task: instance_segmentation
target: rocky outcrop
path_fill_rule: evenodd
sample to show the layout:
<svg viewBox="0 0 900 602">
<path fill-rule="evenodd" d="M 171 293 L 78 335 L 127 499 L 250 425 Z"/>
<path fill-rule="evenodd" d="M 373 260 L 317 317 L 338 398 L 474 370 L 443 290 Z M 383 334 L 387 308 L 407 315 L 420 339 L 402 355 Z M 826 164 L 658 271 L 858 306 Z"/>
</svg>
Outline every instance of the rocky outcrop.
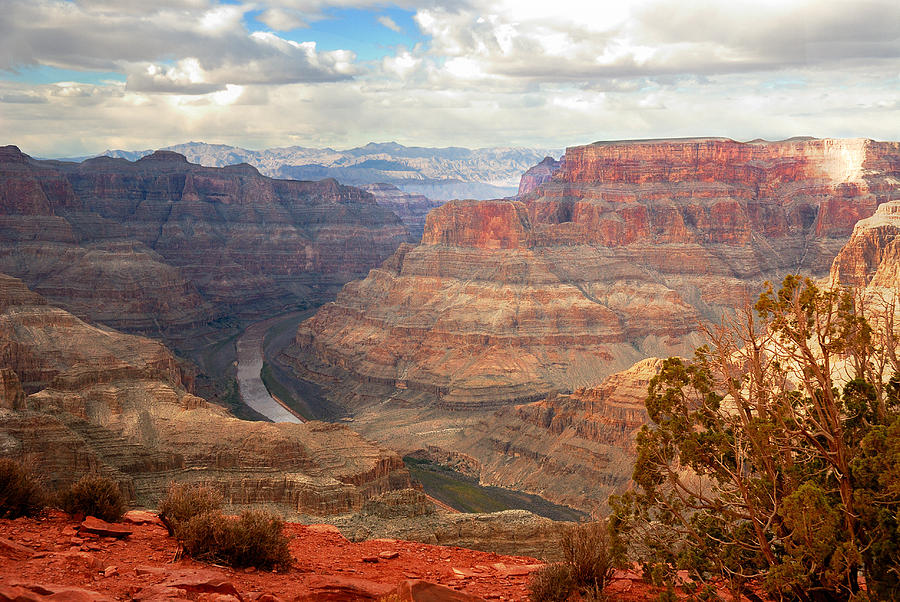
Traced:
<svg viewBox="0 0 900 602">
<path fill-rule="evenodd" d="M 413 490 L 385 494 L 368 502 L 361 512 L 330 517 L 326 521 L 335 526 L 351 541 L 363 541 L 373 539 L 399 539 L 446 546 L 453 546 L 502 554 L 516 554 L 552 560 L 559 558 L 558 535 L 560 527 L 566 524 L 537 516 L 525 510 L 512 510 L 490 513 L 452 513 L 438 512 L 434 505 L 423 493 Z"/>
<path fill-rule="evenodd" d="M 837 256 L 832 267 L 830 279 L 833 284 L 853 287 L 859 290 L 864 290 L 871 295 L 880 295 L 887 300 L 895 298 L 900 292 L 900 201 L 892 201 L 879 206 L 874 215 L 857 223 L 848 242 Z"/>
<path fill-rule="evenodd" d="M 503 408 L 461 432 L 454 448 L 481 461 L 479 478 L 482 482 L 536 494 L 555 503 L 590 512 L 603 511 L 608 495 L 623 491 L 630 480 L 634 462 L 635 434 L 648 421 L 644 403 L 650 379 L 657 374 L 662 360 L 651 358 L 639 362 L 625 371 L 611 375 L 596 387 L 578 389 L 569 395 L 554 395 L 540 401 Z"/>
<path fill-rule="evenodd" d="M 872 214 L 877 206 L 900 196 L 900 144 L 859 140 L 800 140 L 742 143 L 721 139 L 597 143 L 569 149 L 553 177 L 516 201 L 453 201 L 429 213 L 421 246 L 404 246 L 364 280 L 347 284 L 337 299 L 301 326 L 287 357 L 301 376 L 327 386 L 335 397 L 352 405 L 363 396 L 412 400 L 447 408 L 485 408 L 520 402 L 528 397 L 596 385 L 604 377 L 645 357 L 689 353 L 700 341 L 696 326 L 755 298 L 765 280 L 777 281 L 793 270 L 822 277 L 858 219 Z"/>
<path fill-rule="evenodd" d="M 409 242 L 414 243 L 420 242 L 424 231 L 427 212 L 442 205 L 445 201 L 432 201 L 423 195 L 406 193 L 393 185 L 384 183 L 376 183 L 362 186 L 362 189 L 372 194 L 379 205 L 393 212 L 401 219 L 408 229 L 410 234 Z"/>
<path fill-rule="evenodd" d="M 101 472 L 116 479 L 137 504 L 154 505 L 172 479 L 203 483 L 222 491 L 226 501 L 234 505 L 260 504 L 277 506 L 287 511 L 320 514 L 346 512 L 360 507 L 366 499 L 389 490 L 410 486 L 409 475 L 398 455 L 375 447 L 345 427 L 314 422 L 293 425 L 241 421 L 185 390 L 174 356 L 159 342 L 90 325 L 61 309 L 43 303 L 15 279 L 3 277 L 0 319 L 0 356 L 3 402 L 0 412 L 0 454 L 22 460 L 52 486 L 67 484 L 87 472 Z M 28 397 L 15 385 L 21 379 Z"/>
<path fill-rule="evenodd" d="M 404 226 L 394 214 L 378 206 L 371 194 L 330 181 L 310 182 L 271 180 L 246 164 L 211 169 L 187 162 L 183 155 L 163 150 L 133 162 L 105 157 L 74 163 L 34 160 L 10 146 L 0 149 L 0 270 L 25 280 L 35 291 L 80 317 L 130 331 L 162 335 L 169 340 L 184 340 L 196 331 L 233 316 L 251 317 L 283 308 L 320 302 L 346 281 L 362 275 L 389 255 L 408 237 Z"/>
<path fill-rule="evenodd" d="M 517 196 L 523 196 L 533 191 L 539 186 L 549 181 L 559 168 L 562 163 L 548 156 L 543 159 L 540 163 L 528 169 L 521 177 Z"/>
</svg>

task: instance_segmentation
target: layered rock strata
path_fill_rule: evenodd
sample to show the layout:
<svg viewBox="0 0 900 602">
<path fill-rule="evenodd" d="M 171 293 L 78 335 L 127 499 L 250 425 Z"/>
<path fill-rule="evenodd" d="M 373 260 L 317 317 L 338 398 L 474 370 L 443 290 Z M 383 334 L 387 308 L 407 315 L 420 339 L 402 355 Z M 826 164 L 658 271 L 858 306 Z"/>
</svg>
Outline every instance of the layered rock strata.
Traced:
<svg viewBox="0 0 900 602">
<path fill-rule="evenodd" d="M 409 475 L 398 455 L 373 446 L 345 427 L 320 423 L 280 424 L 241 421 L 185 390 L 175 358 L 160 342 L 90 325 L 34 295 L 17 279 L 0 275 L 0 380 L 3 396 L 0 406 L 0 454 L 25 462 L 52 487 L 66 484 L 87 472 L 100 472 L 115 478 L 138 505 L 155 504 L 172 480 L 206 483 L 222 491 L 227 502 L 235 505 L 258 504 L 274 505 L 293 512 L 328 514 L 353 510 L 374 495 L 410 485 Z"/>
<path fill-rule="evenodd" d="M 515 201 L 453 201 L 429 213 L 421 246 L 404 246 L 365 279 L 348 284 L 336 299 L 299 327 L 295 343 L 286 356 L 301 377 L 318 382 L 351 407 L 370 399 L 398 399 L 451 409 L 486 409 L 599 383 L 602 378 L 645 357 L 689 353 L 700 341 L 697 326 L 755 298 L 765 280 L 779 281 L 784 274 L 796 271 L 822 277 L 858 220 L 873 214 L 878 205 L 900 197 L 900 144 L 865 140 L 798 140 L 740 143 L 723 138 L 599 143 L 569 149 L 552 177 Z"/>
<path fill-rule="evenodd" d="M 326 519 L 328 523 L 337 526 L 343 535 L 353 542 L 374 539 L 398 539 L 445 546 L 452 546 L 503 554 L 525 555 L 546 560 L 558 560 L 561 555 L 558 544 L 559 529 L 567 524 L 540 517 L 523 510 L 512 510 L 490 513 L 443 513 L 421 492 L 413 490 L 384 494 L 366 503 L 360 512 L 349 515 L 337 515 Z"/>
<path fill-rule="evenodd" d="M 837 256 L 832 267 L 830 278 L 832 283 L 864 290 L 871 296 L 879 295 L 888 300 L 896 299 L 900 293 L 900 201 L 892 201 L 879 206 L 874 215 L 857 223 L 848 242 Z"/>
<path fill-rule="evenodd" d="M 442 205 L 445 201 L 434 201 L 420 194 L 412 194 L 404 192 L 392 184 L 379 183 L 362 186 L 362 189 L 372 194 L 379 205 L 393 212 L 403 221 L 410 233 L 409 242 L 417 243 L 422 240 L 427 213 L 433 209 Z"/>
<path fill-rule="evenodd" d="M 193 164 L 177 153 L 161 151 L 134 161 L 101 157 L 78 163 L 33 160 L 12 146 L 0 148 L 0 270 L 25 280 L 34 290 L 77 316 L 129 331 L 184 338 L 192 330 L 229 317 L 258 315 L 284 307 L 320 302 L 344 282 L 360 276 L 389 256 L 408 235 L 398 217 L 377 205 L 371 194 L 330 181 L 314 182 L 272 180 L 246 164 L 211 169 Z"/>
<path fill-rule="evenodd" d="M 756 298 L 766 280 L 777 282 L 792 271 L 823 278 L 856 222 L 873 214 L 878 206 L 900 199 L 900 144 L 859 140 L 792 139 L 787 141 L 739 143 L 724 138 L 600 143 L 568 149 L 558 167 L 548 162 L 525 179 L 519 200 L 453 201 L 430 212 L 420 246 L 405 245 L 365 279 L 347 284 L 337 298 L 300 326 L 293 345 L 281 356 L 300 377 L 316 383 L 327 397 L 346 406 L 356 429 L 401 451 L 436 446 L 435 456 L 470 458 L 483 483 L 520 489 L 583 509 L 596 509 L 610 492 L 625 485 L 631 470 L 630 437 L 642 420 L 642 390 L 625 406 L 591 408 L 603 379 L 645 358 L 690 354 L 703 341 L 698 326 Z"/>
<path fill-rule="evenodd" d="M 521 177 L 518 192 L 518 196 L 523 196 L 533 191 L 542 184 L 549 181 L 559 168 L 562 163 L 548 156 L 543 159 L 540 163 L 528 169 Z"/>
</svg>

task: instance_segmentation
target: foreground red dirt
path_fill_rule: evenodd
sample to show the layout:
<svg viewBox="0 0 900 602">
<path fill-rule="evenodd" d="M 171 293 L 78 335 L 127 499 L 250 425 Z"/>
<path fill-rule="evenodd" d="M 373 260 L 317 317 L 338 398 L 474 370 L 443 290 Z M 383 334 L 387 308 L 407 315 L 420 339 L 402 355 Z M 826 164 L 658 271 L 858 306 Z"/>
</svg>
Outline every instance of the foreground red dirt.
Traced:
<svg viewBox="0 0 900 602">
<path fill-rule="evenodd" d="M 211 566 L 186 559 L 174 560 L 179 546 L 153 515 L 138 512 L 135 520 L 148 520 L 139 525 L 129 521 L 117 526 L 132 531 L 127 537 L 119 538 L 89 532 L 82 524 L 57 511 L 41 519 L 0 520 L 0 600 L 165 600 L 170 599 L 225 600 L 375 600 L 392 592 L 400 583 L 421 580 L 446 586 L 476 599 L 526 601 L 528 574 L 540 566 L 539 561 L 529 557 L 505 556 L 459 548 L 392 540 L 374 540 L 352 544 L 331 526 L 285 525 L 295 563 L 290 572 L 276 573 Z M 638 584 L 625 575 L 614 584 L 620 599 L 640 600 Z M 82 593 L 68 587 L 90 590 Z M 452 596 L 431 599 L 453 600 Z M 458 600 L 472 599 L 461 595 Z"/>
</svg>

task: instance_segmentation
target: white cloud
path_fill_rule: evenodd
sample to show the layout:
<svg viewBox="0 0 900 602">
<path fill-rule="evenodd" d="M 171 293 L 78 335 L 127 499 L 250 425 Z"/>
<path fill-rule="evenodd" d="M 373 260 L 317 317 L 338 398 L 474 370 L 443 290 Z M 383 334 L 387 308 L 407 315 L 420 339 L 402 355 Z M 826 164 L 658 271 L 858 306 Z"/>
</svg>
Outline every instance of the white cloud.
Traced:
<svg viewBox="0 0 900 602">
<path fill-rule="evenodd" d="M 308 27 L 306 20 L 300 12 L 288 9 L 276 8 L 266 9 L 262 14 L 255 18 L 265 24 L 270 28 L 276 31 L 290 31 L 296 29 Z"/>
<path fill-rule="evenodd" d="M 391 17 L 386 15 L 382 15 L 377 18 L 377 22 L 389 29 L 402 34 L 403 30 Z"/>
<path fill-rule="evenodd" d="M 42 156 L 87 154 L 109 147 L 138 148 L 157 147 L 197 139 L 255 148 L 290 145 L 353 146 L 377 139 L 436 146 L 532 145 L 558 147 L 601 139 L 717 135 L 739 139 L 782 138 L 800 134 L 900 139 L 900 35 L 900 5 L 896 1 L 780 0 L 631 0 L 576 0 L 403 1 L 426 40 L 414 46 L 392 49 L 378 60 L 361 61 L 349 50 L 325 51 L 312 40 L 297 43 L 282 33 L 328 17 L 332 8 L 369 8 L 376 17 L 386 4 L 379 0 L 259 0 L 221 5 L 211 0 L 5 0 L 0 30 L 0 68 L 42 64 L 72 69 L 113 71 L 127 75 L 127 82 L 32 84 L 0 80 L 0 131 L 28 152 Z M 245 19 L 254 14 L 270 31 L 247 31 Z"/>
</svg>

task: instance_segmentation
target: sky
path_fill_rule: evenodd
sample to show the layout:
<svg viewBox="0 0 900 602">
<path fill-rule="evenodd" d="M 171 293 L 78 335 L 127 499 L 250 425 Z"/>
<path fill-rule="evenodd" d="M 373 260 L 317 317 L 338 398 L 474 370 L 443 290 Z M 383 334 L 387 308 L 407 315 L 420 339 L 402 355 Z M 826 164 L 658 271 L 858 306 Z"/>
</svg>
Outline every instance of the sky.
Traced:
<svg viewBox="0 0 900 602">
<path fill-rule="evenodd" d="M 292 145 L 343 148 L 388 141 L 421 146 L 525 146 L 559 148 L 601 140 L 687 136 L 725 136 L 739 140 L 780 139 L 800 135 L 900 140 L 900 3 L 896 0 L 475 0 L 379 2 L 372 0 L 0 0 L 0 144 L 15 144 L 30 155 L 46 157 L 94 154 L 109 148 L 140 150 L 195 140 L 258 149 Z"/>
</svg>

